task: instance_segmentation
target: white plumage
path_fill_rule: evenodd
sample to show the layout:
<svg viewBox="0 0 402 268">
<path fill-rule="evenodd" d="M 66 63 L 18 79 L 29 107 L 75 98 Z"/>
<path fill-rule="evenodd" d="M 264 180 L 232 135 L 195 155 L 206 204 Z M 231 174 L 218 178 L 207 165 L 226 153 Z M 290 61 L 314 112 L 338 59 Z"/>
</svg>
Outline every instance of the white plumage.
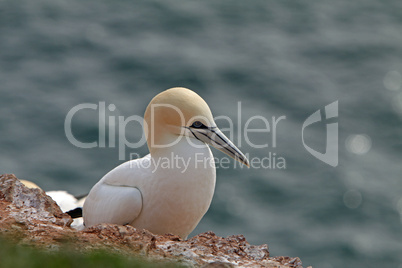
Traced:
<svg viewBox="0 0 402 268">
<path fill-rule="evenodd" d="M 66 191 L 59 190 L 57 191 L 47 191 L 46 194 L 52 198 L 57 204 L 63 212 L 65 212 L 69 211 L 78 207 L 82 207 L 84 202 L 85 202 L 86 197 L 79 199 L 70 194 Z M 84 229 L 83 223 L 83 219 L 81 218 L 75 218 L 70 226 L 76 229 L 80 230 Z"/>
</svg>

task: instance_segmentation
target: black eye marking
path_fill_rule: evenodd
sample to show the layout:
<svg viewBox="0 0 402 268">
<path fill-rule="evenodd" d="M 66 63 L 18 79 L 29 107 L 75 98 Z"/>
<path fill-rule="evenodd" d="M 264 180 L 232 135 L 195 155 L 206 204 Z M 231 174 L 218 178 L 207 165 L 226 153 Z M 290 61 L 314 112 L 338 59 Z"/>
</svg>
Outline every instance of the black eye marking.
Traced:
<svg viewBox="0 0 402 268">
<path fill-rule="evenodd" d="M 199 121 L 195 121 L 191 126 L 193 128 L 199 128 L 203 129 L 207 128 L 204 124 Z"/>
</svg>

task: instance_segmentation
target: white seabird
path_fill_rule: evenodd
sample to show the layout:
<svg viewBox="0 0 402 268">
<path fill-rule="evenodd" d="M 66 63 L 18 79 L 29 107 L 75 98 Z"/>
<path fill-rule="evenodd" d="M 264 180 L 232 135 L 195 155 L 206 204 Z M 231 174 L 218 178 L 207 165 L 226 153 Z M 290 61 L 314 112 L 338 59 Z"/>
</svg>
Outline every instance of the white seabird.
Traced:
<svg viewBox="0 0 402 268">
<path fill-rule="evenodd" d="M 207 103 L 196 93 L 186 88 L 172 88 L 161 93 L 154 97 L 147 108 L 144 117 L 144 129 L 150 154 L 140 159 L 132 160 L 124 163 L 107 173 L 91 190 L 83 206 L 84 223 L 86 227 L 101 223 L 128 224 L 141 229 L 146 229 L 156 234 L 164 234 L 169 233 L 177 235 L 185 239 L 192 232 L 208 209 L 212 200 L 215 187 L 216 173 L 213 156 L 207 144 L 211 145 L 244 164 L 248 166 L 249 162 L 245 156 L 217 127 Z"/>
</svg>

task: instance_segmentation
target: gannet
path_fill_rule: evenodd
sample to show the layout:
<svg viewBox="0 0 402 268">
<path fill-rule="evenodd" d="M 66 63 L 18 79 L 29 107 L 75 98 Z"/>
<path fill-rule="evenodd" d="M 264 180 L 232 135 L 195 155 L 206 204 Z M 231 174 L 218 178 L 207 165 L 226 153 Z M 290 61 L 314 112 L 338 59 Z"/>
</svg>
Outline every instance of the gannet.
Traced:
<svg viewBox="0 0 402 268">
<path fill-rule="evenodd" d="M 217 127 L 207 103 L 197 94 L 189 89 L 179 87 L 168 89 L 155 96 L 147 106 L 144 117 L 144 130 L 150 154 L 140 159 L 131 160 L 118 166 L 105 175 L 91 190 L 83 206 L 83 212 L 84 224 L 86 228 L 99 223 L 110 223 L 124 225 L 131 225 L 140 229 L 146 229 L 156 234 L 172 234 L 177 235 L 184 239 L 193 231 L 210 206 L 215 188 L 216 174 L 214 158 L 208 145 L 211 145 L 243 164 L 250 166 L 247 158 Z"/>
</svg>

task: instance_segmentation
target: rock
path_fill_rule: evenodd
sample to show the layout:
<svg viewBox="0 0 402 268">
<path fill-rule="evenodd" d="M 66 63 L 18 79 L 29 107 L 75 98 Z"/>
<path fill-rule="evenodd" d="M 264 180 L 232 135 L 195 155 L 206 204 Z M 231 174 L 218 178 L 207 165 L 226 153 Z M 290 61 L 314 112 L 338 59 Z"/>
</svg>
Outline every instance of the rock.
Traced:
<svg viewBox="0 0 402 268">
<path fill-rule="evenodd" d="M 6 211 L 6 213 L 2 213 L 1 226 L 5 226 L 8 223 L 13 224 L 14 222 L 25 226 L 30 230 L 43 224 L 58 228 L 69 226 L 72 221 L 70 217 L 62 212 L 55 202 L 50 197 L 46 195 L 44 191 L 38 188 L 30 189 L 23 184 L 13 175 L 6 175 L 0 175 L 0 191 L 1 209 Z"/>
<path fill-rule="evenodd" d="M 112 224 L 99 224 L 81 231 L 76 230 L 70 227 L 72 220 L 69 215 L 63 213 L 54 201 L 40 189 L 30 189 L 25 186 L 13 175 L 6 174 L 0 176 L 0 232 L 5 235 L 10 234 L 19 239 L 19 243 L 34 245 L 49 249 L 56 250 L 64 243 L 68 243 L 76 250 L 87 252 L 98 249 L 103 249 L 125 255 L 137 254 L 158 261 L 177 261 L 190 267 L 273 267 L 282 268 L 287 267 L 302 268 L 300 258 L 280 257 L 270 257 L 267 245 L 254 246 L 249 244 L 243 235 L 235 235 L 224 238 L 217 236 L 212 232 L 203 233 L 185 241 L 174 235 L 156 235 L 146 230 L 140 230 L 128 225 L 124 226 Z"/>
</svg>

